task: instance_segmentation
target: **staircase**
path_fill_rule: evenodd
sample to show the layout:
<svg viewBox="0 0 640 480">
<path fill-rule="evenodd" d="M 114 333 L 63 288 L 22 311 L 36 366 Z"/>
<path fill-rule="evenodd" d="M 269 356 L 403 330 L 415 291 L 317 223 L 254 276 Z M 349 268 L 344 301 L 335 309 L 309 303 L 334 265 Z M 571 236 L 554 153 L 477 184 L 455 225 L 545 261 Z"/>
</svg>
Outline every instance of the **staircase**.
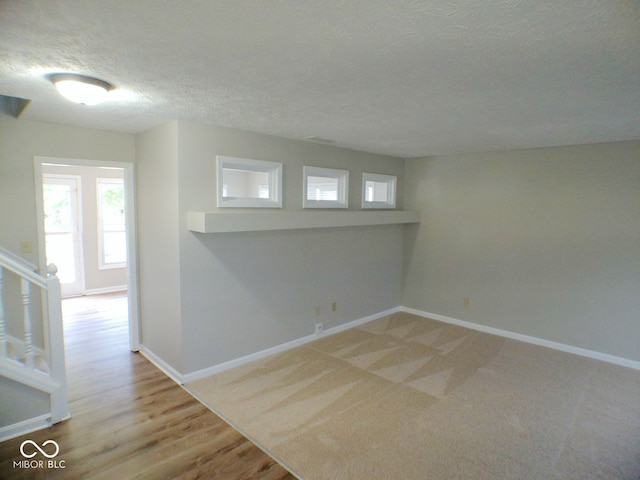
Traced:
<svg viewBox="0 0 640 480">
<path fill-rule="evenodd" d="M 48 265 L 46 277 L 40 274 L 35 266 L 0 246 L 0 376 L 48 394 L 50 407 L 46 423 L 50 425 L 69 417 L 68 407 L 66 377 L 64 343 L 59 280 L 56 275 L 57 269 L 54 264 Z M 0 440 L 4 440 L 2 433 L 12 432 L 11 437 L 20 432 L 20 427 L 5 426 L 0 433 Z M 27 421 L 18 422 L 27 425 Z"/>
</svg>

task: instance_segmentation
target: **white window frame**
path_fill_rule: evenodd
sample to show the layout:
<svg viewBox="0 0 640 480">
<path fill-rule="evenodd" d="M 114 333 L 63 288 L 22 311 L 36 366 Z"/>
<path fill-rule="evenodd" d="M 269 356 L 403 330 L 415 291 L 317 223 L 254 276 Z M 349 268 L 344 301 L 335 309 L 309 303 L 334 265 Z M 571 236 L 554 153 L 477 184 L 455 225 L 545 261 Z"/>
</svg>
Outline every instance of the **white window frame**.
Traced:
<svg viewBox="0 0 640 480">
<path fill-rule="evenodd" d="M 391 175 L 368 173 L 363 173 L 362 188 L 362 209 L 396 209 L 396 193 L 397 177 Z M 387 186 L 387 197 L 385 201 L 367 201 L 367 190 L 366 183 L 368 182 L 385 183 Z"/>
<path fill-rule="evenodd" d="M 349 171 L 345 170 L 327 168 L 311 166 L 303 166 L 303 208 L 348 208 L 348 195 Z M 308 183 L 309 177 L 324 177 L 336 179 L 338 183 L 337 190 L 337 200 L 312 200 L 308 199 Z"/>
<path fill-rule="evenodd" d="M 122 185 L 124 190 L 124 179 L 120 178 L 98 177 L 96 180 L 97 213 L 98 246 L 99 252 L 99 261 L 98 270 L 105 270 L 123 268 L 127 266 L 126 260 L 123 262 L 105 263 L 104 239 L 103 214 L 101 206 L 100 185 L 105 184 Z M 126 212 L 125 214 L 125 221 L 123 226 L 123 230 L 126 240 Z"/>
<path fill-rule="evenodd" d="M 282 181 L 283 163 L 224 156 L 217 156 L 217 206 L 220 208 L 282 208 Z M 224 185 L 224 169 L 233 169 L 264 173 L 268 173 L 268 188 L 269 194 L 268 198 L 224 197 L 225 190 Z"/>
</svg>

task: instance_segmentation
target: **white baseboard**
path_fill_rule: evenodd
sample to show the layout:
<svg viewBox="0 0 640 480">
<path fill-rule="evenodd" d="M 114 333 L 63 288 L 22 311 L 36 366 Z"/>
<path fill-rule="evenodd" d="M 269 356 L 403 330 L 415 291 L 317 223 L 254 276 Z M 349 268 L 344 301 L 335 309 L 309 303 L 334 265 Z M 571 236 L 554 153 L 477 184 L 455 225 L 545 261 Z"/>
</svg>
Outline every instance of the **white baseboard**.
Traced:
<svg viewBox="0 0 640 480">
<path fill-rule="evenodd" d="M 95 295 L 111 293 L 119 292 L 127 290 L 127 285 L 119 285 L 121 286 L 116 286 L 100 288 L 92 289 L 87 289 L 84 293 L 84 295 Z"/>
<path fill-rule="evenodd" d="M 46 428 L 50 426 L 50 414 L 46 414 L 10 425 L 6 426 L 0 428 L 0 442 L 1 442 L 39 430 Z"/>
<path fill-rule="evenodd" d="M 148 360 L 169 377 L 173 380 L 180 385 L 184 384 L 183 375 L 149 349 L 143 345 L 140 345 L 138 351 Z"/>
<path fill-rule="evenodd" d="M 179 372 L 143 345 L 140 346 L 140 353 L 176 382 L 181 385 L 207 377 L 241 365 L 298 347 L 328 335 L 334 334 L 392 314 L 401 311 L 487 333 L 532 344 L 603 361 L 614 364 L 640 370 L 640 362 L 557 342 L 474 323 L 424 311 L 402 306 L 398 306 L 391 309 L 358 319 L 326 330 L 320 335 L 313 334 L 209 367 L 185 374 Z"/>
<path fill-rule="evenodd" d="M 640 362 L 574 346 L 527 335 L 478 324 L 449 317 L 402 306 L 398 310 L 405 312 L 459 326 L 499 336 L 553 349 L 618 365 L 635 369 L 640 371 Z"/>
<path fill-rule="evenodd" d="M 385 316 L 390 315 L 399 311 L 399 306 L 391 309 L 368 316 L 334 327 L 324 330 L 323 334 L 317 335 L 313 334 L 247 355 L 210 367 L 183 375 L 182 378 L 184 383 L 195 381 L 224 371 L 238 366 L 298 347 L 328 335 L 334 334 L 360 325 Z"/>
</svg>

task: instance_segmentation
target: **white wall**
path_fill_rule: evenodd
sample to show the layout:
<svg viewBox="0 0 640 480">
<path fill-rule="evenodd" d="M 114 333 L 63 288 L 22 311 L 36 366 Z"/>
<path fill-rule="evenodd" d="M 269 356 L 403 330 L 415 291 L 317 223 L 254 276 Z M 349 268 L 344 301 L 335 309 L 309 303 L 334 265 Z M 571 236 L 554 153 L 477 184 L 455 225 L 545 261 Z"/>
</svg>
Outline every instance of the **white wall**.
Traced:
<svg viewBox="0 0 640 480">
<path fill-rule="evenodd" d="M 402 160 L 291 140 L 186 122 L 178 122 L 180 295 L 183 351 L 182 373 L 188 373 L 311 334 L 316 321 L 323 321 L 328 328 L 397 306 L 400 300 L 403 233 L 403 226 L 392 226 L 236 234 L 197 234 L 187 230 L 186 219 L 188 210 L 216 211 L 216 155 L 284 162 L 284 209 L 302 210 L 302 166 L 307 165 L 347 168 L 351 171 L 351 207 L 360 209 L 361 173 L 367 171 L 397 175 L 401 193 L 404 165 Z M 334 300 L 338 307 L 336 313 L 330 310 Z M 315 307 L 321 307 L 320 317 L 315 315 Z M 147 246 L 140 240 L 140 252 Z"/>
<path fill-rule="evenodd" d="M 640 359 L 640 178 L 640 142 L 621 143 L 441 157 L 407 160 L 406 208 L 421 211 L 421 224 L 411 229 L 406 241 L 403 304 L 408 307 L 597 351 L 633 360 Z M 463 306 L 463 297 L 470 298 L 469 308 Z"/>
</svg>

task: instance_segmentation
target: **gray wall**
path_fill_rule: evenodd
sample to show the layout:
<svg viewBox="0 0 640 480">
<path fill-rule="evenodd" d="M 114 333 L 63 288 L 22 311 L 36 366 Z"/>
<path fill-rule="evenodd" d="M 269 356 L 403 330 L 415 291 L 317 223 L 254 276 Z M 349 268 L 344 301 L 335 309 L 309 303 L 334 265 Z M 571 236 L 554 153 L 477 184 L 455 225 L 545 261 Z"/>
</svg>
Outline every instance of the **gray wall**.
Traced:
<svg viewBox="0 0 640 480">
<path fill-rule="evenodd" d="M 136 139 L 136 197 L 137 219 L 139 297 L 141 343 L 180 372 L 182 366 L 182 325 L 180 313 L 180 264 L 179 260 L 178 155 L 177 122 L 171 122 L 138 135 Z"/>
<path fill-rule="evenodd" d="M 640 158 L 640 143 L 632 142 L 441 157 L 408 160 L 406 164 L 406 208 L 421 211 L 420 227 L 412 227 L 406 238 L 403 304 L 408 307 L 640 361 Z M 463 306 L 463 297 L 470 298 L 469 308 Z"/>
<path fill-rule="evenodd" d="M 302 210 L 302 166 L 307 165 L 348 168 L 351 172 L 351 203 L 353 210 L 360 207 L 361 171 L 398 175 L 401 196 L 404 165 L 403 160 L 183 121 L 177 123 L 178 152 L 176 173 L 167 169 L 162 178 L 155 180 L 150 168 L 165 169 L 161 164 L 175 165 L 168 148 L 156 148 L 156 154 L 138 155 L 140 279 L 142 289 L 143 343 L 182 373 L 195 371 L 312 334 L 316 321 L 323 321 L 328 328 L 397 306 L 400 302 L 403 235 L 403 226 L 392 226 L 236 234 L 196 234 L 185 228 L 188 210 L 216 211 L 216 155 L 284 162 L 284 208 L 292 210 Z M 174 327 L 181 323 L 182 363 L 155 348 L 157 343 L 179 341 Z M 150 343 L 149 326 L 163 316 L 171 316 L 170 329 L 156 333 L 164 338 Z M 150 238 L 145 231 L 144 222 L 152 215 L 168 229 Z M 169 244 L 163 250 L 172 267 L 165 278 L 160 277 L 157 263 L 162 260 L 158 248 L 165 243 Z M 179 291 L 175 289 L 174 234 L 179 236 Z M 150 309 L 144 298 L 147 289 L 164 308 Z M 172 181 L 178 188 L 178 221 L 169 227 L 175 220 Z M 152 182 L 158 190 L 163 184 L 168 190 L 164 200 L 150 191 Z M 149 145 L 167 140 L 159 132 L 155 139 L 138 137 Z M 157 252 L 155 263 L 151 263 L 149 249 Z M 332 313 L 330 304 L 335 301 L 338 309 Z M 155 275 L 155 285 L 144 285 Z M 179 315 L 174 310 L 178 301 L 181 309 Z M 149 160 L 155 155 L 161 166 Z M 315 315 L 316 307 L 320 307 L 320 316 Z"/>
</svg>

